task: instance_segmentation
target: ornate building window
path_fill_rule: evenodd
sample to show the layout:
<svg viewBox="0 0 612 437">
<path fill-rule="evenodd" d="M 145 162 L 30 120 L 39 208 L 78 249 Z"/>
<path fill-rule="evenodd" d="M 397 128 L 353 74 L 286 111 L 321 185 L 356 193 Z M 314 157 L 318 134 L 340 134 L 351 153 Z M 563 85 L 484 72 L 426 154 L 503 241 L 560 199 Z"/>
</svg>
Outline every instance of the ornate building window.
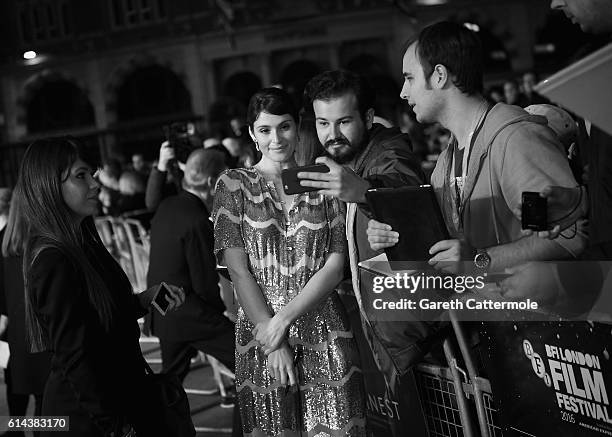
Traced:
<svg viewBox="0 0 612 437">
<path fill-rule="evenodd" d="M 23 1 L 18 3 L 19 25 L 20 35 L 23 43 L 29 44 L 32 43 L 61 39 L 71 34 L 69 15 L 69 8 L 67 0 L 52 1 L 53 0 L 39 0 L 37 1 Z"/>
<path fill-rule="evenodd" d="M 164 0 L 109 0 L 110 6 L 112 26 L 116 28 L 123 28 L 143 25 L 156 22 L 166 17 L 166 11 L 164 7 Z"/>
</svg>

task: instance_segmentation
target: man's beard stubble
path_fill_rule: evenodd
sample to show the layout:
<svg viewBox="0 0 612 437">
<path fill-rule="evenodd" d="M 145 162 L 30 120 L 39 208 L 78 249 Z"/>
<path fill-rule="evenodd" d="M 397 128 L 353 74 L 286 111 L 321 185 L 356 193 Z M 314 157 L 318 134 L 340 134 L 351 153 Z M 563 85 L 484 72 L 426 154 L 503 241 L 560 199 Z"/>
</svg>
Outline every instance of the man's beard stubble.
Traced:
<svg viewBox="0 0 612 437">
<path fill-rule="evenodd" d="M 365 148 L 367 140 L 367 135 L 364 135 L 360 143 L 357 147 L 351 144 L 347 139 L 343 138 L 334 140 L 330 140 L 325 143 L 324 147 L 325 155 L 329 157 L 339 164 L 345 164 L 350 162 L 362 152 Z M 340 154 L 336 154 L 330 153 L 329 149 L 334 145 L 338 144 L 345 145 Z"/>
</svg>

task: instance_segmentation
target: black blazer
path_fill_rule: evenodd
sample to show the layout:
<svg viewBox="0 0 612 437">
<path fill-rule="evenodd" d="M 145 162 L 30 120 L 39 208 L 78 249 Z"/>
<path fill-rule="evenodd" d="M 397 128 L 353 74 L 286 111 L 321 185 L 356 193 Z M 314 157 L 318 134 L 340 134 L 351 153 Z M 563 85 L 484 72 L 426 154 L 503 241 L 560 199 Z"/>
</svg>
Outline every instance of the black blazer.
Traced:
<svg viewBox="0 0 612 437">
<path fill-rule="evenodd" d="M 26 340 L 25 317 L 25 300 L 22 267 L 22 258 L 10 256 L 6 258 L 0 257 L 0 277 L 4 276 L 0 281 L 0 312 L 8 316 L 9 322 L 6 337 L 10 347 L 10 358 L 9 362 L 11 385 L 12 392 L 18 394 L 42 394 L 49 373 L 51 354 L 47 352 L 33 354 L 29 353 L 29 345 Z M 4 230 L 0 234 L 0 243 L 2 240 Z"/>
<path fill-rule="evenodd" d="M 124 273 L 101 243 L 92 241 L 86 255 L 111 292 L 115 308 L 110 331 L 105 331 L 95 310 L 90 303 L 84 278 L 73 259 L 64 252 L 54 248 L 46 248 L 36 257 L 28 274 L 33 307 L 49 340 L 52 353 L 51 371 L 45 388 L 42 414 L 51 416 L 70 415 L 70 432 L 65 435 L 107 435 L 120 417 L 132 417 L 134 422 L 141 413 L 134 410 L 143 407 L 144 368 L 138 339 L 140 334 L 137 319 L 145 313 L 139 304 Z"/>
<path fill-rule="evenodd" d="M 219 279 L 216 269 L 216 261 L 213 251 L 214 245 L 213 226 L 209 218 L 209 212 L 201 199 L 191 193 L 184 191 L 176 195 L 165 199 L 160 205 L 151 222 L 151 245 L 150 262 L 147 280 L 149 288 L 163 281 L 184 288 L 186 296 L 185 303 L 175 311 L 168 312 L 163 318 L 153 309 L 154 318 L 153 327 L 155 335 L 168 340 L 192 341 L 211 338 L 224 331 L 234 329 L 233 325 L 223 314 L 225 307 L 220 295 L 218 284 Z"/>
</svg>

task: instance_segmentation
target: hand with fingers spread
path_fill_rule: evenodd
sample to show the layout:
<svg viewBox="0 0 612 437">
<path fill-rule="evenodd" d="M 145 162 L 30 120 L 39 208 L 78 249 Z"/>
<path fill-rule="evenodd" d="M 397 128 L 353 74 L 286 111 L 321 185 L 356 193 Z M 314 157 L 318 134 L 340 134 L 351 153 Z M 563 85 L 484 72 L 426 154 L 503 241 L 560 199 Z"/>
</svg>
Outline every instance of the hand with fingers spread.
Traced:
<svg viewBox="0 0 612 437">
<path fill-rule="evenodd" d="M 316 163 L 328 165 L 330 171 L 326 173 L 312 172 L 299 172 L 297 176 L 301 179 L 301 186 L 318 188 L 321 194 L 329 195 L 337 198 L 345 202 L 365 203 L 365 192 L 370 188 L 369 182 L 356 174 L 353 170 L 346 166 L 339 165 L 329 157 L 320 157 L 316 159 Z"/>
<path fill-rule="evenodd" d="M 560 223 L 553 226 L 549 229 L 544 231 L 534 232 L 536 233 L 539 238 L 554 239 L 558 237 L 561 232 L 576 222 L 578 219 L 586 217 L 588 210 L 588 200 L 583 186 L 573 187 L 547 186 L 539 193 L 541 198 L 547 198 L 547 209 L 552 210 L 561 211 L 567 218 Z M 521 208 L 515 208 L 513 212 L 520 220 L 522 216 Z M 523 235 L 528 236 L 532 235 L 534 231 L 526 229 L 522 231 Z"/>
<path fill-rule="evenodd" d="M 280 382 L 281 386 L 291 385 L 295 385 L 297 381 L 296 377 L 296 373 L 293 360 L 293 354 L 287 343 L 283 343 L 280 348 L 270 353 L 267 358 L 267 368 L 270 374 L 275 380 Z"/>
<path fill-rule="evenodd" d="M 367 233 L 370 246 L 373 250 L 381 250 L 393 246 L 399 242 L 399 232 L 393 231 L 390 225 L 371 219 L 368 223 Z"/>
<path fill-rule="evenodd" d="M 266 355 L 278 349 L 286 338 L 287 332 L 289 325 L 278 313 L 270 319 L 257 323 L 252 332 L 255 338 L 262 346 Z"/>
<path fill-rule="evenodd" d="M 442 240 L 436 243 L 429 249 L 429 253 L 434 256 L 427 262 L 437 269 L 449 273 L 460 273 L 462 264 L 461 261 L 469 261 L 473 260 L 475 250 L 466 242 L 463 240 L 454 239 L 450 240 Z"/>
</svg>

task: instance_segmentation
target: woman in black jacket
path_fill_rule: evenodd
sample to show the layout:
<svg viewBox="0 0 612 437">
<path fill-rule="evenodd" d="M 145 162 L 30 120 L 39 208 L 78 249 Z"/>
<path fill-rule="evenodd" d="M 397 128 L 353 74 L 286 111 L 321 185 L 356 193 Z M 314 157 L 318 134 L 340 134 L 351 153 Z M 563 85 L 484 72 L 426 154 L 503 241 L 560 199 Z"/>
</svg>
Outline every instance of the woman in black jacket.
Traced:
<svg viewBox="0 0 612 437">
<path fill-rule="evenodd" d="M 104 247 L 97 234 L 92 217 L 96 210 L 99 187 L 80 145 L 68 137 L 35 141 L 25 152 L 16 189 L 22 200 L 23 212 L 28 222 L 30 237 L 24 252 L 24 264 L 26 295 L 26 323 L 32 351 L 50 350 L 53 354 L 50 374 L 44 390 L 42 416 L 70 416 L 70 436 L 118 436 L 134 427 L 139 437 L 157 434 L 155 416 L 147 403 L 144 362 L 139 345 L 139 330 L 136 320 L 146 312 L 156 292 L 156 287 L 135 296 L 125 274 Z M 181 289 L 171 286 L 170 309 L 179 305 L 185 300 Z"/>
<path fill-rule="evenodd" d="M 10 352 L 10 358 L 5 374 L 5 380 L 7 388 L 7 402 L 10 416 L 25 416 L 27 410 L 30 394 L 34 395 L 35 403 L 34 413 L 37 417 L 41 414 L 43 390 L 49 373 L 51 354 L 47 352 L 35 354 L 30 354 L 26 339 L 24 285 L 22 271 L 22 261 L 23 247 L 27 237 L 27 230 L 21 215 L 18 195 L 13 195 L 10 204 L 10 209 L 6 226 L 0 233 L 0 240 L 2 247 L 2 257 L 0 257 L 0 270 L 4 271 L 3 277 L 0 281 L 0 302 L 2 306 L 2 317 L 7 316 L 6 340 L 9 344 Z"/>
</svg>

